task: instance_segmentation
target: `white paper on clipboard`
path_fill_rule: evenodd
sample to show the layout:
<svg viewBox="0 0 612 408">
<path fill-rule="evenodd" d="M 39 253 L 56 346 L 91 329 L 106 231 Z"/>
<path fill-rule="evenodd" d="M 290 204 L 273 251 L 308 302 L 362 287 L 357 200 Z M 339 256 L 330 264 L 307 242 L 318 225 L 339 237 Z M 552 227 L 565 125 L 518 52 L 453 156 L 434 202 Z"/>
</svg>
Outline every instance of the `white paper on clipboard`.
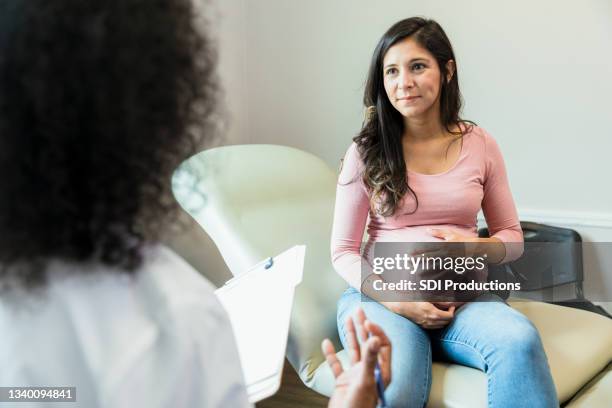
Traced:
<svg viewBox="0 0 612 408">
<path fill-rule="evenodd" d="M 272 258 L 272 266 L 265 270 L 266 260 L 262 261 L 246 272 L 229 281 L 215 293 L 229 315 L 236 341 L 250 401 L 255 402 L 274 394 L 279 389 L 285 354 L 295 288 L 302 280 L 305 251 L 305 245 L 295 246 Z"/>
</svg>

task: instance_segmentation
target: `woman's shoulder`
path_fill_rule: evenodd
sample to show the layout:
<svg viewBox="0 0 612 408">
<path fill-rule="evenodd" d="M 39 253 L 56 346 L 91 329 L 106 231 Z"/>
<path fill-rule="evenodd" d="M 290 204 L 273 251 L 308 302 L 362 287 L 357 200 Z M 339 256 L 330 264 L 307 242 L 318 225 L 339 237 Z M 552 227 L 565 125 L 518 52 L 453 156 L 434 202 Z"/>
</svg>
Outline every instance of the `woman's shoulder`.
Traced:
<svg viewBox="0 0 612 408">
<path fill-rule="evenodd" d="M 354 179 L 355 176 L 361 174 L 364 168 L 364 163 L 359 150 L 357 143 L 353 141 L 349 146 L 345 153 L 344 157 L 340 160 L 339 172 L 341 180 L 345 179 L 350 180 Z"/>
<path fill-rule="evenodd" d="M 484 128 L 475 124 L 467 123 L 463 123 L 462 126 L 465 126 L 465 130 L 464 137 L 469 139 L 472 151 L 479 151 L 485 154 L 490 153 L 491 149 L 497 150 L 497 143 L 493 136 Z"/>
<path fill-rule="evenodd" d="M 357 161 L 361 162 L 361 157 L 357 143 L 353 140 L 345 152 L 344 161 L 349 160 Z"/>
<path fill-rule="evenodd" d="M 482 142 L 491 137 L 491 136 L 485 128 L 474 123 L 468 122 L 462 122 L 460 125 L 463 132 L 464 132 L 464 136 L 470 137 L 478 140 Z"/>
</svg>

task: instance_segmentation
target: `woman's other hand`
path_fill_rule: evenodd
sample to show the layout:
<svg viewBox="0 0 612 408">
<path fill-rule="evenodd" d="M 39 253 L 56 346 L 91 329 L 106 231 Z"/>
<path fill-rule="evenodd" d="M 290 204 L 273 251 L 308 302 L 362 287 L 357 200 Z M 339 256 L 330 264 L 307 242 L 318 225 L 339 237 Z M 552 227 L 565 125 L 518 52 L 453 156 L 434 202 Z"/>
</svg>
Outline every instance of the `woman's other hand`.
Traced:
<svg viewBox="0 0 612 408">
<path fill-rule="evenodd" d="M 432 304 L 438 308 L 443 310 L 447 310 L 454 306 L 455 308 L 455 312 L 460 307 L 466 303 L 467 302 L 451 301 L 445 301 L 443 302 L 432 302 Z"/>
<path fill-rule="evenodd" d="M 458 302 L 439 302 L 441 307 L 437 307 L 434 303 L 428 302 L 380 302 L 392 311 L 409 319 L 425 329 L 441 329 L 448 325 L 453 319 Z"/>
</svg>

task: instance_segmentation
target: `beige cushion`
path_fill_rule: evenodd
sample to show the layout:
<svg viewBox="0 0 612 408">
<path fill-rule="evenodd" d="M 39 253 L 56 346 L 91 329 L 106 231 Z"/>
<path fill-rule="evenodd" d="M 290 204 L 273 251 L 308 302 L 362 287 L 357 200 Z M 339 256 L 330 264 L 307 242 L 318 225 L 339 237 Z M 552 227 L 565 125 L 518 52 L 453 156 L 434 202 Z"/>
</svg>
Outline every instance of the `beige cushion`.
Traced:
<svg viewBox="0 0 612 408">
<path fill-rule="evenodd" d="M 590 312 L 538 302 L 513 300 L 510 304 L 529 318 L 540 332 L 560 401 L 566 401 L 599 372 L 612 360 L 612 320 Z M 485 374 L 478 370 L 462 366 L 435 362 L 432 369 L 432 386 L 428 407 L 467 407 L 472 408 L 487 407 L 487 384 Z M 313 387 L 329 396 L 334 385 L 330 370 L 324 362 L 318 369 L 314 377 Z M 597 388 L 605 389 L 604 385 L 611 381 L 610 374 Z M 349 362 L 345 352 L 337 354 L 343 359 L 344 365 Z M 608 399 L 612 391 L 612 387 L 607 394 Z"/>
<path fill-rule="evenodd" d="M 581 390 L 569 403 L 566 408 L 608 408 L 612 407 L 612 365 L 608 365 L 608 367 Z"/>
<path fill-rule="evenodd" d="M 548 358 L 560 401 L 566 401 L 599 372 L 612 360 L 612 320 L 597 314 L 577 309 L 538 302 L 514 302 L 512 306 L 527 316 L 539 330 Z"/>
</svg>

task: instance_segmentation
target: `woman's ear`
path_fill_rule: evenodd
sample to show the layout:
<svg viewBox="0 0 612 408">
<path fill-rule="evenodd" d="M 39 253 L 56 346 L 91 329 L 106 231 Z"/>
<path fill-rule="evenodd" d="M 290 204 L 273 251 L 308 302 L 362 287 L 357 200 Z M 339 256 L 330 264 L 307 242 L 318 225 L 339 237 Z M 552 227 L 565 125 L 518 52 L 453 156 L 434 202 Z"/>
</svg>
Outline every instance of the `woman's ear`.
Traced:
<svg viewBox="0 0 612 408">
<path fill-rule="evenodd" d="M 452 78 L 455 72 L 455 68 L 456 68 L 454 60 L 448 60 L 446 64 L 446 72 L 447 72 L 446 77 L 446 81 L 448 84 Z"/>
</svg>

